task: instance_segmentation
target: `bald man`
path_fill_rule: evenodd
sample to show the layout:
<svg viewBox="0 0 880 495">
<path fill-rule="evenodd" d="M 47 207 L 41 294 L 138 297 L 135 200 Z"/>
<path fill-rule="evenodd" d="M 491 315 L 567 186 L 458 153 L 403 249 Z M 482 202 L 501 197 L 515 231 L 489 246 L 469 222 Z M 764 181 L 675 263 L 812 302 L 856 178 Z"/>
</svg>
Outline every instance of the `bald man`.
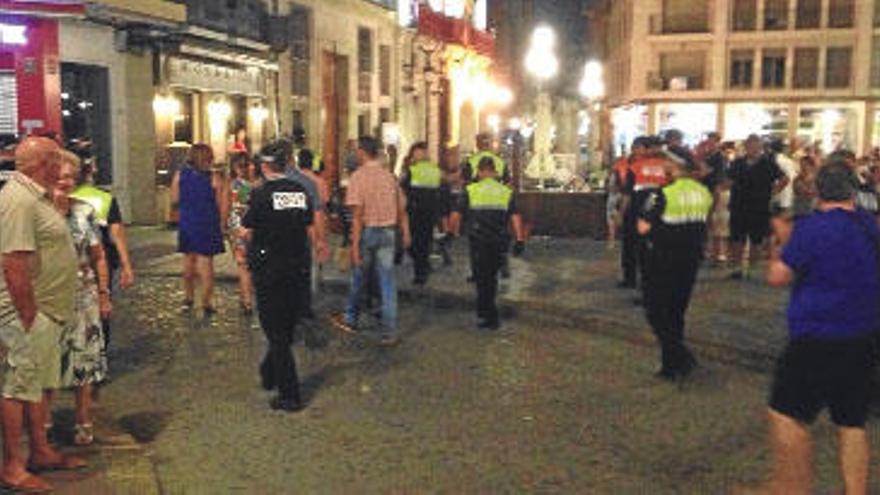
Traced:
<svg viewBox="0 0 880 495">
<path fill-rule="evenodd" d="M 86 465 L 81 459 L 62 455 L 53 449 L 47 441 L 45 427 L 47 413 L 45 391 L 60 386 L 60 337 L 65 325 L 74 319 L 74 297 L 77 279 L 77 258 L 65 220 L 55 209 L 50 195 L 58 179 L 61 157 L 58 145 L 47 138 L 26 138 L 15 150 L 16 172 L 0 192 L 0 250 L 5 288 L 0 287 L 0 342 L 5 350 L 0 367 L 0 404 L 4 455 L 0 483 L 17 491 L 44 491 L 52 489 L 50 484 L 27 471 L 76 469 Z M 26 459 L 20 443 L 25 413 L 28 419 L 30 443 L 30 458 Z"/>
</svg>

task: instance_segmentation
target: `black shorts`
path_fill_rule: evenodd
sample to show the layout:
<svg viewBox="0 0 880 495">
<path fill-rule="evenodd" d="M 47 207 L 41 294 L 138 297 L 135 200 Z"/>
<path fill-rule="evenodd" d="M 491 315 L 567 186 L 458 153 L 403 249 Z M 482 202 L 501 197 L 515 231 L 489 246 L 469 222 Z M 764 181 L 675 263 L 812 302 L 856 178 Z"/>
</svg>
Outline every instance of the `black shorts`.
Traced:
<svg viewBox="0 0 880 495">
<path fill-rule="evenodd" d="M 864 427 L 868 413 L 875 360 L 875 337 L 840 340 L 823 340 L 808 338 L 792 340 L 778 360 L 769 402 L 770 408 L 784 415 L 806 423 L 812 423 L 824 407 L 829 407 L 832 421 L 837 425 L 844 427 Z"/>
<path fill-rule="evenodd" d="M 747 212 L 731 210 L 730 215 L 730 240 L 733 242 L 744 242 L 748 239 L 754 245 L 762 244 L 769 236 L 770 232 L 770 220 L 771 216 L 769 212 Z"/>
</svg>

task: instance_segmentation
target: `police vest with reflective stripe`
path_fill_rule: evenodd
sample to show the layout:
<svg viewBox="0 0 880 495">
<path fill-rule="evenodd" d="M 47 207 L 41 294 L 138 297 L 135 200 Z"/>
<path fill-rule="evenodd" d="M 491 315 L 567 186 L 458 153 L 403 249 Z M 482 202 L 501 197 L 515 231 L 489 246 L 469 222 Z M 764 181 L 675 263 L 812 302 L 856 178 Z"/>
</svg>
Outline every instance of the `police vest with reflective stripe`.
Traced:
<svg viewBox="0 0 880 495">
<path fill-rule="evenodd" d="M 108 222 L 110 210 L 113 198 L 111 194 L 92 185 L 82 185 L 73 191 L 71 197 L 78 199 L 87 203 L 94 208 L 97 222 L 102 226 L 106 226 Z"/>
<path fill-rule="evenodd" d="M 436 189 L 440 188 L 442 181 L 442 173 L 439 166 L 428 161 L 420 161 L 410 166 L 410 184 L 412 188 L 429 189 Z"/>
<path fill-rule="evenodd" d="M 706 187 L 695 180 L 690 178 L 680 178 L 662 189 L 665 199 L 665 207 L 661 218 L 663 222 L 669 225 L 680 225 L 706 222 L 713 204 L 713 197 Z"/>
<path fill-rule="evenodd" d="M 498 211 L 506 211 L 509 209 L 513 193 L 511 189 L 492 178 L 488 178 L 476 183 L 472 184 L 467 187 L 469 206 L 471 210 Z"/>
<path fill-rule="evenodd" d="M 496 154 L 490 151 L 481 151 L 471 156 L 468 162 L 469 163 L 472 177 L 476 178 L 479 173 L 479 164 L 483 158 L 488 157 L 492 158 L 492 159 L 495 164 L 495 170 L 498 177 L 502 177 L 506 169 L 506 165 L 503 159 Z"/>
</svg>

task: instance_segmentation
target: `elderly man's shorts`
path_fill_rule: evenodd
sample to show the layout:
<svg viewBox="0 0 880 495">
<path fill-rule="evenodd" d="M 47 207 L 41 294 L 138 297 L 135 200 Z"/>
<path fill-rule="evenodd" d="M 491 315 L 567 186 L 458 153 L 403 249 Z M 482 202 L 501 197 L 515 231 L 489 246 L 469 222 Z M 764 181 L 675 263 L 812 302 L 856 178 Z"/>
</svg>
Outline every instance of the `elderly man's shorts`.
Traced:
<svg viewBox="0 0 880 495">
<path fill-rule="evenodd" d="M 30 331 L 26 332 L 18 318 L 8 322 L 0 323 L 0 340 L 5 350 L 0 363 L 0 394 L 5 398 L 31 402 L 41 401 L 43 390 L 60 387 L 61 363 L 61 352 L 60 341 L 63 331 L 63 326 L 39 312 Z"/>
</svg>

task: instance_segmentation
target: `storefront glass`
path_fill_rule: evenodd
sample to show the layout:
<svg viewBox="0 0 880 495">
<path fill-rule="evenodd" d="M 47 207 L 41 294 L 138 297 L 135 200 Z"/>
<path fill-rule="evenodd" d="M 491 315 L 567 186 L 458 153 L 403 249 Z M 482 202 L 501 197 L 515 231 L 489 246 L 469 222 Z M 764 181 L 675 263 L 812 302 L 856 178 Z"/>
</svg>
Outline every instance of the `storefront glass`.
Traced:
<svg viewBox="0 0 880 495">
<path fill-rule="evenodd" d="M 658 104 L 657 109 L 657 129 L 659 133 L 673 129 L 679 129 L 684 135 L 684 143 L 690 146 L 695 146 L 704 138 L 706 134 L 717 130 L 717 117 L 718 109 L 716 104 L 710 103 L 671 103 L 667 104 Z"/>
<path fill-rule="evenodd" d="M 797 136 L 801 143 L 819 145 L 823 151 L 827 153 L 839 149 L 858 150 L 858 123 L 859 119 L 858 112 L 852 108 L 833 106 L 807 107 L 805 106 L 800 108 Z"/>
<path fill-rule="evenodd" d="M 627 154 L 631 144 L 636 137 L 646 135 L 648 131 L 648 114 L 647 107 L 643 105 L 632 105 L 628 106 L 616 108 L 611 111 L 611 120 L 613 131 L 613 148 L 612 153 L 615 157 Z"/>
<path fill-rule="evenodd" d="M 736 103 L 726 105 L 724 118 L 725 122 L 723 139 L 731 141 L 742 141 L 752 134 L 756 134 L 760 136 L 788 140 L 788 127 L 789 111 L 787 106 L 777 106 L 754 103 Z"/>
</svg>

